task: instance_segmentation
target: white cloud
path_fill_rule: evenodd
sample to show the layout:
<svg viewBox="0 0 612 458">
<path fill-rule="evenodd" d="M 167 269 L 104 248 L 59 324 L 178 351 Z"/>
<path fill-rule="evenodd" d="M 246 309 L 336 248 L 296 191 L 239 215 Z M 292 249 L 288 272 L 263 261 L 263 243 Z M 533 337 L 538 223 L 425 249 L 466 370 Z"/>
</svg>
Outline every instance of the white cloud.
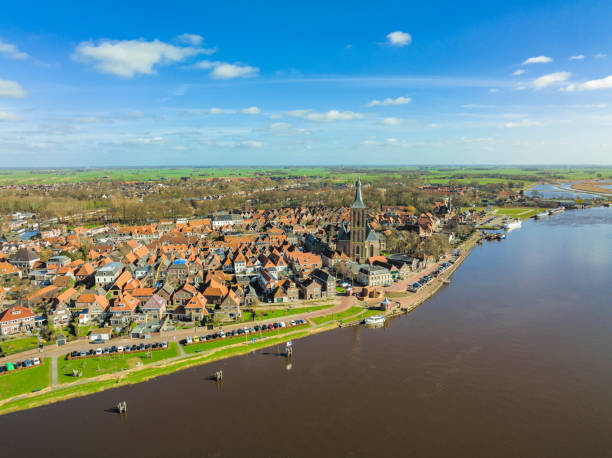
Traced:
<svg viewBox="0 0 612 458">
<path fill-rule="evenodd" d="M 531 82 L 531 86 L 536 89 L 541 89 L 553 85 L 559 84 L 565 82 L 571 76 L 571 72 L 558 72 L 554 73 L 548 74 L 535 79 Z"/>
<path fill-rule="evenodd" d="M 527 72 L 525 71 L 527 70 L 521 69 L 517 69 L 517 70 L 513 72 L 514 77 L 515 76 L 519 76 Z"/>
<path fill-rule="evenodd" d="M 569 60 L 582 60 L 586 57 L 583 55 L 574 55 L 569 58 Z"/>
<path fill-rule="evenodd" d="M 402 120 L 398 118 L 394 117 L 390 117 L 383 119 L 383 123 L 389 126 L 397 126 L 401 124 L 402 122 Z"/>
<path fill-rule="evenodd" d="M 226 114 L 230 114 L 235 113 L 235 110 L 229 109 L 224 109 L 216 107 L 214 107 L 209 110 L 211 112 L 209 113 L 215 115 Z"/>
<path fill-rule="evenodd" d="M 598 59 L 603 59 L 607 57 L 607 54 L 603 53 L 599 53 L 594 56 L 594 57 Z"/>
<path fill-rule="evenodd" d="M 601 79 L 592 80 L 582 83 L 570 84 L 561 90 L 569 92 L 578 91 L 585 91 L 604 89 L 612 89 L 612 75 Z"/>
<path fill-rule="evenodd" d="M 282 114 L 276 113 L 269 115 L 269 119 L 274 120 L 278 119 L 282 119 Z"/>
<path fill-rule="evenodd" d="M 386 37 L 390 45 L 402 47 L 408 45 L 412 42 L 412 38 L 410 34 L 400 31 L 396 31 L 389 33 Z"/>
<path fill-rule="evenodd" d="M 492 88 L 487 91 L 490 93 L 496 93 L 500 90 L 496 88 Z"/>
<path fill-rule="evenodd" d="M 0 121 L 17 121 L 21 120 L 21 117 L 14 113 L 10 112 L 6 112 L 0 111 Z"/>
<path fill-rule="evenodd" d="M 244 114 L 250 114 L 252 115 L 261 113 L 261 111 L 258 107 L 254 106 L 246 108 L 245 108 L 240 111 Z"/>
<path fill-rule="evenodd" d="M 504 127 L 507 128 L 530 127 L 537 126 L 541 125 L 541 123 L 527 119 L 523 119 L 519 121 L 511 121 L 504 124 Z"/>
<path fill-rule="evenodd" d="M 0 79 L 0 97 L 4 97 L 21 98 L 27 95 L 25 91 L 19 83 L 12 81 L 8 80 Z"/>
<path fill-rule="evenodd" d="M 211 77 L 218 79 L 224 79 L 243 78 L 256 76 L 259 72 L 258 68 L 253 66 L 238 64 L 232 64 L 224 62 L 201 61 L 194 65 L 196 68 L 205 69 L 212 69 Z"/>
<path fill-rule="evenodd" d="M 299 116 L 305 116 L 305 118 L 312 121 L 323 122 L 348 121 L 357 119 L 361 119 L 365 116 L 361 113 L 349 111 L 329 110 L 331 111 L 320 113 L 312 112 L 308 112 Z"/>
<path fill-rule="evenodd" d="M 195 34 L 184 33 L 184 34 L 177 36 L 175 40 L 181 43 L 188 44 L 188 45 L 197 46 L 201 45 L 203 41 L 203 37 L 199 35 Z"/>
<path fill-rule="evenodd" d="M 287 122 L 276 122 L 271 124 L 270 128 L 275 130 L 279 130 L 288 129 L 292 127 L 292 124 Z"/>
<path fill-rule="evenodd" d="M 291 110 L 286 112 L 286 113 L 288 116 L 297 117 L 302 117 L 306 115 L 308 113 L 312 111 L 313 110 L 307 109 L 299 109 L 295 110 Z"/>
<path fill-rule="evenodd" d="M 155 66 L 174 63 L 182 61 L 189 57 L 209 52 L 205 50 L 191 47 L 181 47 L 162 42 L 156 39 L 152 41 L 140 40 L 101 40 L 96 43 L 91 41 L 79 43 L 73 56 L 75 60 L 87 63 L 93 63 L 95 68 L 101 72 L 129 78 L 139 74 L 155 74 Z"/>
<path fill-rule="evenodd" d="M 366 106 L 370 107 L 374 106 L 383 105 L 397 105 L 408 104 L 413 100 L 409 97 L 405 97 L 401 96 L 396 98 L 385 98 L 383 101 L 375 99 L 368 103 Z"/>
<path fill-rule="evenodd" d="M 538 56 L 536 57 L 531 57 L 525 60 L 522 64 L 522 65 L 538 63 L 549 63 L 553 61 L 553 59 L 549 57 L 545 56 Z"/>
<path fill-rule="evenodd" d="M 156 137 L 142 137 L 130 139 L 122 140 L 114 140 L 112 143 L 116 145 L 129 144 L 144 144 L 142 145 L 158 144 L 162 143 L 164 139 L 158 136 Z"/>
<path fill-rule="evenodd" d="M 259 148 L 263 146 L 264 144 L 263 142 L 259 141 L 252 140 L 242 141 L 242 145 L 251 147 L 255 148 Z"/>
<path fill-rule="evenodd" d="M 27 53 L 21 51 L 14 45 L 6 42 L 0 39 L 0 54 L 3 54 L 10 58 L 15 59 L 23 60 L 29 57 Z"/>
</svg>

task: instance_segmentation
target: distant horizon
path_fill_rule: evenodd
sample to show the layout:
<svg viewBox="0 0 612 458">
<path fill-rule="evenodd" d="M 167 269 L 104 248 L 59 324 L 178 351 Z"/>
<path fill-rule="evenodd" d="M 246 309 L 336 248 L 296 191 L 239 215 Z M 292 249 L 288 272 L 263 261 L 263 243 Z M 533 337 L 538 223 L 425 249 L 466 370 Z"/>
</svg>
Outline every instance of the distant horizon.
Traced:
<svg viewBox="0 0 612 458">
<path fill-rule="evenodd" d="M 426 168 L 472 168 L 476 169 L 481 168 L 612 168 L 612 163 L 608 164 L 486 164 L 405 164 L 401 165 L 387 164 L 354 164 L 332 165 L 316 164 L 310 165 L 306 164 L 298 165 L 191 165 L 184 164 L 174 165 L 117 165 L 95 166 L 50 166 L 28 167 L 0 167 L 0 170 L 69 170 L 86 169 L 93 170 L 116 169 L 187 169 L 191 168 L 198 169 L 277 169 L 340 168 Z"/>
</svg>

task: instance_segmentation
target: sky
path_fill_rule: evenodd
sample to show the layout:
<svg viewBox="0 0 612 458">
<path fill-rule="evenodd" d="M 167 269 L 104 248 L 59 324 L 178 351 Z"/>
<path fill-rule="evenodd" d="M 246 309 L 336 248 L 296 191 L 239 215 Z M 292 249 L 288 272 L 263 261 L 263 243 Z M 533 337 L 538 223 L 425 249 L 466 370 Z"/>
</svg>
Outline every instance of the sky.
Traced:
<svg viewBox="0 0 612 458">
<path fill-rule="evenodd" d="M 612 164 L 612 1 L 378 1 L 307 1 L 158 2 L 154 1 L 50 2 L 21 0 L 3 5 L 0 16 L 0 167 L 193 166 L 488 164 Z"/>
</svg>

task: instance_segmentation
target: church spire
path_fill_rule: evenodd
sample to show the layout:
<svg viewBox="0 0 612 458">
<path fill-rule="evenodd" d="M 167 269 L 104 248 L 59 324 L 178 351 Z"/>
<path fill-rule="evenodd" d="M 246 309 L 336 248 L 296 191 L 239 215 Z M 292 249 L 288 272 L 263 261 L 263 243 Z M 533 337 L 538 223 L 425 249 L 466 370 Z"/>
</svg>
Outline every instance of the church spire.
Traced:
<svg viewBox="0 0 612 458">
<path fill-rule="evenodd" d="M 351 204 L 351 208 L 365 208 L 362 197 L 362 193 L 361 189 L 362 185 L 361 182 L 360 177 L 359 177 L 355 185 L 356 190 L 355 193 L 355 199 L 352 205 Z"/>
</svg>

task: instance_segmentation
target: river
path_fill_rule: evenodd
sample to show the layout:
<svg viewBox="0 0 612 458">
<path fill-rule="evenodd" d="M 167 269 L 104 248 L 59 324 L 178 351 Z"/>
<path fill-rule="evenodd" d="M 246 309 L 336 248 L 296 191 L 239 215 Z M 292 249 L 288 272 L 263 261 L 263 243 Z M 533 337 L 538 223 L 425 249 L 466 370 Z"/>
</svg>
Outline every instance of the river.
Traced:
<svg viewBox="0 0 612 458">
<path fill-rule="evenodd" d="M 391 321 L 384 329 L 347 328 L 296 341 L 291 369 L 277 347 L 180 372 L 140 384 L 0 417 L 0 456 L 116 457 L 121 456 L 166 457 L 242 456 L 269 457 L 407 456 L 412 457 L 607 457 L 612 454 L 612 300 L 612 208 L 570 211 L 539 221 L 527 221 L 504 240 L 478 246 L 453 276 L 452 283 L 414 312 Z M 105 411 L 120 400 L 127 400 L 129 413 L 124 417 Z M 225 378 L 221 385 L 206 378 L 216 369 L 223 369 Z"/>
</svg>

